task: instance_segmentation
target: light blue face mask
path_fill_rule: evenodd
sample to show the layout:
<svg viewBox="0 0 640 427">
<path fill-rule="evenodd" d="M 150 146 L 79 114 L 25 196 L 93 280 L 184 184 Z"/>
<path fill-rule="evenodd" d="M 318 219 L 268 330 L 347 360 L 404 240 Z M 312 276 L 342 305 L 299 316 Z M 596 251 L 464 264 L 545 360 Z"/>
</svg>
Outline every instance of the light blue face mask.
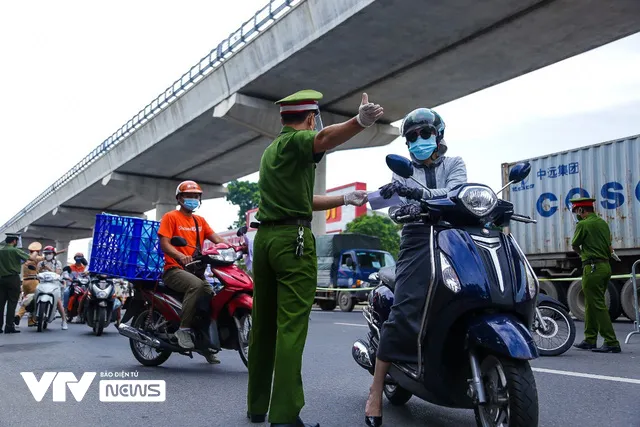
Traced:
<svg viewBox="0 0 640 427">
<path fill-rule="evenodd" d="M 409 149 L 410 153 L 414 155 L 418 160 L 425 160 L 429 158 L 437 148 L 436 136 L 432 135 L 429 139 L 424 139 L 420 137 L 414 142 L 409 144 Z"/>
<path fill-rule="evenodd" d="M 183 203 L 184 207 L 193 212 L 199 208 L 200 206 L 200 201 L 196 199 L 184 199 Z"/>
</svg>

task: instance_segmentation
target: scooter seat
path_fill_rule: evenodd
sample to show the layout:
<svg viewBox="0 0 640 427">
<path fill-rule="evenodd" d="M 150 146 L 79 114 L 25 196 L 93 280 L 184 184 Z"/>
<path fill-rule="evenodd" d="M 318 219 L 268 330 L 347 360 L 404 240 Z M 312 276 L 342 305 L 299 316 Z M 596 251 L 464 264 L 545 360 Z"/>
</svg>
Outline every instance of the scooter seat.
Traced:
<svg viewBox="0 0 640 427">
<path fill-rule="evenodd" d="M 391 266 L 387 267 L 384 267 L 380 269 L 378 273 L 380 278 L 381 282 L 387 285 L 391 290 L 395 290 L 395 280 L 396 282 L 395 266 Z"/>
<path fill-rule="evenodd" d="M 184 294 L 183 292 L 179 292 L 170 288 L 162 283 L 163 282 L 160 282 L 157 289 L 158 291 L 171 296 L 174 298 L 179 299 L 177 300 L 182 301 Z"/>
</svg>

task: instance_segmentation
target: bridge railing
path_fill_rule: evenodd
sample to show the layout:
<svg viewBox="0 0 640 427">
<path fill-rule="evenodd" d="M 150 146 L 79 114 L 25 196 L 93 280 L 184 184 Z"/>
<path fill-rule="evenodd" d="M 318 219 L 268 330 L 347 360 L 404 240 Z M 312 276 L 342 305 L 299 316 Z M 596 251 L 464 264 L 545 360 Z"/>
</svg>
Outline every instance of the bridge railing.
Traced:
<svg viewBox="0 0 640 427">
<path fill-rule="evenodd" d="M 64 185 L 153 118 L 183 95 L 253 39 L 272 25 L 289 10 L 305 0 L 270 0 L 268 4 L 261 9 L 250 19 L 242 24 L 239 29 L 234 32 L 193 66 L 177 80 L 140 111 L 72 168 L 8 221 L 0 227 L 3 230 L 9 227 Z"/>
</svg>

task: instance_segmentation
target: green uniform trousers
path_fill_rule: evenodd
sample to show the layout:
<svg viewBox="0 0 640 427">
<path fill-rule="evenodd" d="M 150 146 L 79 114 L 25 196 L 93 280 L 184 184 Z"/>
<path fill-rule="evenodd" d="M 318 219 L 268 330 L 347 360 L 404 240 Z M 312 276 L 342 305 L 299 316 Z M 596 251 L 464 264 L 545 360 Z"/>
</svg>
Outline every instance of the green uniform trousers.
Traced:
<svg viewBox="0 0 640 427">
<path fill-rule="evenodd" d="M 310 229 L 304 228 L 304 254 L 298 258 L 295 253 L 298 226 L 260 226 L 253 244 L 253 269 L 254 283 L 252 323 L 249 346 L 248 412 L 259 415 L 269 413 L 269 423 L 295 423 L 305 403 L 301 371 L 303 352 L 307 335 L 309 318 L 317 287 L 317 262 L 314 237 Z"/>
<path fill-rule="evenodd" d="M 583 268 L 582 283 L 582 287 L 585 299 L 585 341 L 592 344 L 597 344 L 598 332 L 604 339 L 604 344 L 611 346 L 619 346 L 606 304 L 605 299 L 605 293 L 612 273 L 610 263 L 601 262 L 594 264 L 595 268 L 592 273 L 590 264 Z"/>
</svg>

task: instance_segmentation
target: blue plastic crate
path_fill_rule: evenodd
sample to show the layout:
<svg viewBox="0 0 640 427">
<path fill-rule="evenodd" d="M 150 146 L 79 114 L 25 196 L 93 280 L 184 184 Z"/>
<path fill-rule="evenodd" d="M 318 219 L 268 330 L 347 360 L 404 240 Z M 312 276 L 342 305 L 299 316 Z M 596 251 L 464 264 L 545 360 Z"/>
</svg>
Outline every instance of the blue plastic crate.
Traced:
<svg viewBox="0 0 640 427">
<path fill-rule="evenodd" d="M 90 272 L 98 273 L 125 278 L 131 280 L 159 280 L 163 273 L 164 261 L 164 256 L 160 248 L 158 234 L 159 222 L 130 217 L 102 214 L 98 214 L 96 217 L 90 263 Z"/>
</svg>

